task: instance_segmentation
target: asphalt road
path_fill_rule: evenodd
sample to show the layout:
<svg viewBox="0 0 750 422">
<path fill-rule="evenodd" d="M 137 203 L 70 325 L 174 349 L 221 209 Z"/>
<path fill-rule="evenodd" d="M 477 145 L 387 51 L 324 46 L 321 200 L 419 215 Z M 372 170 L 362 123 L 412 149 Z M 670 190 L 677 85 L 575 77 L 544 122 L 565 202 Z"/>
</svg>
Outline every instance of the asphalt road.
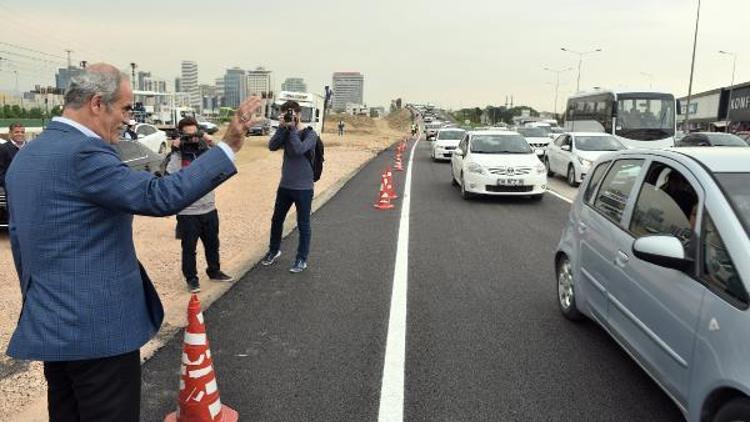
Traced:
<svg viewBox="0 0 750 422">
<path fill-rule="evenodd" d="M 410 228 L 404 398 L 404 420 L 411 421 L 680 421 L 680 412 L 650 378 L 594 323 L 570 324 L 557 310 L 553 255 L 570 205 L 549 194 L 541 203 L 518 199 L 481 199 L 465 202 L 450 184 L 449 165 L 430 162 L 426 142 L 417 146 L 413 170 Z M 222 401 L 239 412 L 243 421 L 377 421 L 400 215 L 399 210 L 377 211 L 372 208 L 381 171 L 392 154 L 380 155 L 313 216 L 313 241 L 309 271 L 296 276 L 287 272 L 296 247 L 296 232 L 285 241 L 280 266 L 253 269 L 205 313 Z M 175 408 L 182 337 L 177 337 L 144 366 L 142 417 L 144 421 L 158 421 Z M 396 185 L 403 189 L 403 173 L 397 173 Z"/>
</svg>

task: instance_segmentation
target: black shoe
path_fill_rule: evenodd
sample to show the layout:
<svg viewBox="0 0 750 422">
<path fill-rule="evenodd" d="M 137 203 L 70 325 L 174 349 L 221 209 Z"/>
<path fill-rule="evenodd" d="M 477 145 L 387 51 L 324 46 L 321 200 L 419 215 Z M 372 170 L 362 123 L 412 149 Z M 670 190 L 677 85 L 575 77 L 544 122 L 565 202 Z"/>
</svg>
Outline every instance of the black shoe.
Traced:
<svg viewBox="0 0 750 422">
<path fill-rule="evenodd" d="M 187 280 L 188 289 L 190 293 L 199 293 L 201 290 L 199 283 L 198 277 L 194 277 Z"/>
<path fill-rule="evenodd" d="M 281 251 L 275 251 L 277 252 L 269 251 L 267 253 L 262 260 L 261 263 L 264 266 L 269 266 L 273 264 L 281 255 Z"/>
<path fill-rule="evenodd" d="M 305 260 L 301 259 L 297 259 L 294 264 L 290 269 L 289 271 L 292 273 L 300 273 L 306 270 L 307 268 L 307 264 Z"/>
<path fill-rule="evenodd" d="M 221 271 L 217 271 L 219 272 L 209 274 L 209 278 L 214 281 L 221 282 L 227 282 L 232 281 L 235 279 Z"/>
</svg>

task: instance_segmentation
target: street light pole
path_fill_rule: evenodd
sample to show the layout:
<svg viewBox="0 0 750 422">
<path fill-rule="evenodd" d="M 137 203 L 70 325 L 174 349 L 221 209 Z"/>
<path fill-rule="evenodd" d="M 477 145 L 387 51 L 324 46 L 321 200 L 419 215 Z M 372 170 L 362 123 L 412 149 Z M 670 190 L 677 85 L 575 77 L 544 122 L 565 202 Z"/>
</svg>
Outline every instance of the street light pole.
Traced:
<svg viewBox="0 0 750 422">
<path fill-rule="evenodd" d="M 135 70 L 137 66 L 136 63 L 132 62 L 130 63 L 131 71 L 131 80 L 132 88 L 135 92 L 136 88 L 135 71 Z"/>
<path fill-rule="evenodd" d="M 640 74 L 649 78 L 650 84 L 650 89 L 653 89 L 653 85 L 654 75 L 646 72 L 640 72 Z"/>
<path fill-rule="evenodd" d="M 570 67 L 563 69 L 554 69 L 546 67 L 543 69 L 556 74 L 555 94 L 554 105 L 554 109 L 555 117 L 558 118 L 558 98 L 559 94 L 560 76 L 561 73 L 569 71 L 574 68 Z"/>
<path fill-rule="evenodd" d="M 735 77 L 736 63 L 737 57 L 737 53 L 729 52 L 721 50 L 720 49 L 719 54 L 730 55 L 733 59 L 732 72 L 731 81 L 729 87 L 729 96 L 730 110 L 728 110 L 727 121 L 727 126 L 724 130 L 728 131 L 729 127 L 728 127 L 730 122 L 729 119 L 729 111 L 731 111 L 731 102 Z"/>
<path fill-rule="evenodd" d="M 690 77 L 688 94 L 686 107 L 686 111 L 683 126 L 683 132 L 687 132 L 689 129 L 689 122 L 690 108 L 692 97 L 692 89 L 694 73 L 696 52 L 698 35 L 700 12 L 701 4 L 701 0 L 698 0 L 697 9 L 697 13 L 695 25 L 694 40 L 692 56 Z"/>
<path fill-rule="evenodd" d="M 582 51 L 577 51 L 562 47 L 561 50 L 569 53 L 574 54 L 579 56 L 578 67 L 577 85 L 576 90 L 577 92 L 580 91 L 580 83 L 581 77 L 582 61 L 584 56 L 600 52 L 603 50 L 600 47 L 594 50 L 586 51 L 580 52 Z"/>
</svg>

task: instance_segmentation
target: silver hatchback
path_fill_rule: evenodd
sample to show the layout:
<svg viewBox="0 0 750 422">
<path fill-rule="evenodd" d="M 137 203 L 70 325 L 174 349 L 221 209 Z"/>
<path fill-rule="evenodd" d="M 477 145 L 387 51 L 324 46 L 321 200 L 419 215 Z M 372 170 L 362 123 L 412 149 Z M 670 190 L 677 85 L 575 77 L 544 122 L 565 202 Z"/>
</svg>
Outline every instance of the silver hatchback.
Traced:
<svg viewBox="0 0 750 422">
<path fill-rule="evenodd" d="M 689 421 L 750 421 L 750 239 L 750 149 L 717 148 L 685 148 L 657 151 L 624 151 L 603 157 L 592 167 L 571 210 L 555 259 L 560 310 L 570 320 L 580 320 L 585 316 L 602 326 L 672 398 Z"/>
</svg>

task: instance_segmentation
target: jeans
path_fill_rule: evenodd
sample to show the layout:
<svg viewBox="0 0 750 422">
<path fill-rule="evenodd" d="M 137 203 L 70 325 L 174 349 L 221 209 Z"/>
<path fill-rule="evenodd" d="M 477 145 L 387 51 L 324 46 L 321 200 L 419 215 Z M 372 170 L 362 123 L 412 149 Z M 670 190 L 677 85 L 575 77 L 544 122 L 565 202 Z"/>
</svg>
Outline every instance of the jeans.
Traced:
<svg viewBox="0 0 750 422">
<path fill-rule="evenodd" d="M 196 249 L 199 238 L 203 244 L 208 268 L 206 272 L 210 276 L 217 274 L 220 270 L 219 253 L 219 225 L 218 212 L 214 210 L 208 213 L 200 215 L 177 215 L 177 226 L 181 237 L 182 247 L 182 271 L 186 280 L 197 278 L 196 259 Z"/>
<path fill-rule="evenodd" d="M 280 250 L 282 238 L 283 227 L 286 216 L 293 203 L 297 213 L 297 223 L 299 234 L 299 241 L 297 255 L 297 259 L 307 260 L 310 248 L 311 234 L 311 230 L 310 217 L 314 190 L 293 190 L 280 187 L 278 190 L 272 220 L 269 250 L 274 253 Z"/>
</svg>

